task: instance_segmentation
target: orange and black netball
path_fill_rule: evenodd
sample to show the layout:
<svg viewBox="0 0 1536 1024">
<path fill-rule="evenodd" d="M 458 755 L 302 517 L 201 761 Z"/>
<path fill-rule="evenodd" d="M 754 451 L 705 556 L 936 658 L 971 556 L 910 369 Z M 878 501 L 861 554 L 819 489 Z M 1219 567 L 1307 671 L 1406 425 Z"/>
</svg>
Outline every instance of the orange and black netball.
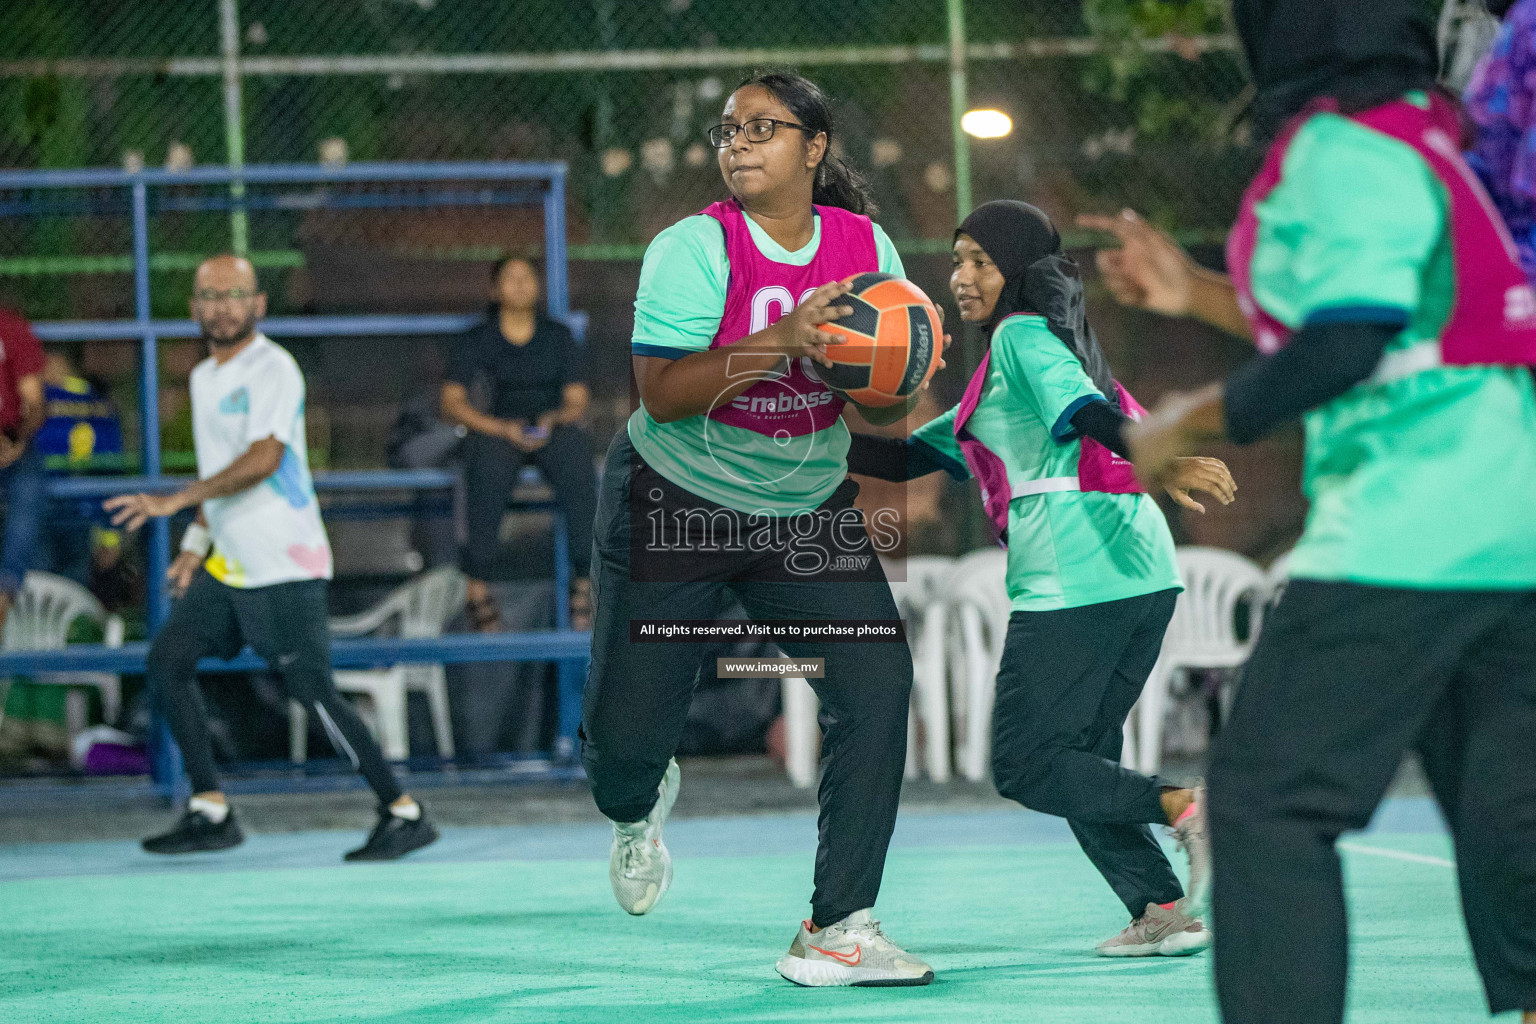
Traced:
<svg viewBox="0 0 1536 1024">
<path fill-rule="evenodd" d="M 903 402 L 931 377 L 937 365 L 942 328 L 937 308 L 913 282 L 885 273 L 865 273 L 846 279 L 853 289 L 835 302 L 852 307 L 852 314 L 820 326 L 819 330 L 844 337 L 845 343 L 826 347 L 833 366 L 816 366 L 816 371 L 826 385 L 858 404 L 874 407 L 892 406 Z"/>
</svg>

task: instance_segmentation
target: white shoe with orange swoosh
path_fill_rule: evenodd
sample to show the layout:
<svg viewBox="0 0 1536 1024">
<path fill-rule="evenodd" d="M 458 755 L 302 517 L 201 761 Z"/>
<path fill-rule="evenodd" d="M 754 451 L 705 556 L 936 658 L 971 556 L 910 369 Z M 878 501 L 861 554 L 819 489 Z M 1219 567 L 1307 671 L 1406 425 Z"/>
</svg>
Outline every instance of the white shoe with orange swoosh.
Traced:
<svg viewBox="0 0 1536 1024">
<path fill-rule="evenodd" d="M 920 959 L 897 946 L 881 931 L 879 924 L 867 908 L 815 933 L 811 932 L 809 921 L 803 922 L 788 952 L 778 961 L 776 968 L 783 977 L 801 986 L 906 986 L 930 984 L 934 977 L 932 969 Z"/>
</svg>

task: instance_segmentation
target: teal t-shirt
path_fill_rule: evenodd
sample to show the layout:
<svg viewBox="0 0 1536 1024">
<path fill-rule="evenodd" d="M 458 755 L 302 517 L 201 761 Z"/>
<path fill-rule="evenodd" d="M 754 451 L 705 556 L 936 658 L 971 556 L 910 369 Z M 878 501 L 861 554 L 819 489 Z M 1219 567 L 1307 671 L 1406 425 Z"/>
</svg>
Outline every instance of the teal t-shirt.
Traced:
<svg viewBox="0 0 1536 1024">
<path fill-rule="evenodd" d="M 1407 315 L 1408 325 L 1389 346 L 1374 376 L 1305 416 L 1304 489 L 1311 502 L 1305 530 L 1288 563 L 1291 577 L 1424 589 L 1499 589 L 1536 587 L 1536 396 L 1530 372 L 1521 368 L 1440 366 L 1438 337 L 1453 304 L 1454 274 L 1446 192 L 1417 151 L 1335 113 L 1317 115 L 1304 124 L 1285 155 L 1280 182 L 1256 210 L 1260 226 L 1251 270 L 1255 298 L 1273 316 L 1292 330 L 1319 321 Z"/>
<path fill-rule="evenodd" d="M 642 458 L 661 475 L 692 492 L 717 503 L 743 512 L 788 515 L 818 507 L 846 478 L 849 435 L 841 418 L 830 428 L 800 437 L 778 439 L 698 415 L 664 424 L 654 420 L 641 403 L 628 421 L 629 438 Z M 701 214 L 686 218 L 661 232 L 646 249 L 636 298 L 632 353 L 670 358 L 708 350 L 724 315 L 729 271 L 723 228 L 714 218 Z M 821 241 L 821 220 L 817 215 L 811 241 L 794 253 L 784 249 L 748 216 L 744 219 L 760 253 L 776 262 L 804 267 L 815 257 Z M 904 268 L 892 242 L 878 225 L 873 225 L 879 271 L 905 277 Z"/>
<path fill-rule="evenodd" d="M 1118 600 L 1181 587 L 1172 537 L 1160 508 L 1149 495 L 1070 491 L 1054 491 L 1017 497 L 1009 503 L 1007 587 L 1015 611 L 1048 611 Z M 1022 315 L 1007 318 L 993 333 L 989 374 L 979 403 L 965 427 L 1003 461 L 1012 488 L 1027 481 L 1077 477 L 1081 445 L 1069 418 L 1086 402 L 1104 399 L 1071 351 L 1050 330 L 1042 316 Z M 963 455 L 953 433 L 957 407 L 917 429 L 913 437 L 963 465 Z"/>
</svg>

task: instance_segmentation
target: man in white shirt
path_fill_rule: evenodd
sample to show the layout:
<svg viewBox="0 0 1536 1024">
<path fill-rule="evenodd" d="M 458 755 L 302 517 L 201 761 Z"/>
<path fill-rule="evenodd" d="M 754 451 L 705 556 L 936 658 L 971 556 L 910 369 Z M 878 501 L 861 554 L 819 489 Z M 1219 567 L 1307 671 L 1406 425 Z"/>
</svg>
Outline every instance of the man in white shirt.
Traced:
<svg viewBox="0 0 1536 1024">
<path fill-rule="evenodd" d="M 390 860 L 435 841 L 438 833 L 419 805 L 402 790 L 375 740 L 334 686 L 330 665 L 326 594 L 333 563 L 308 467 L 304 423 L 305 384 L 294 359 L 255 328 L 267 307 L 251 264 L 241 257 L 217 256 L 196 270 L 191 310 L 212 353 L 192 371 L 190 385 L 199 481 L 172 495 L 126 494 L 105 501 L 114 523 L 133 531 L 150 518 L 201 506 L 167 575 L 179 601 L 149 649 L 147 679 L 183 755 L 194 792 L 182 817 L 169 832 L 143 840 L 148 852 L 170 854 L 230 848 L 244 839 L 220 786 L 212 755 L 206 711 L 195 675 L 202 656 L 231 658 L 247 643 L 282 677 L 291 695 L 315 710 L 335 744 L 345 752 L 379 798 L 379 821 L 364 846 L 345 854 L 347 860 Z"/>
</svg>

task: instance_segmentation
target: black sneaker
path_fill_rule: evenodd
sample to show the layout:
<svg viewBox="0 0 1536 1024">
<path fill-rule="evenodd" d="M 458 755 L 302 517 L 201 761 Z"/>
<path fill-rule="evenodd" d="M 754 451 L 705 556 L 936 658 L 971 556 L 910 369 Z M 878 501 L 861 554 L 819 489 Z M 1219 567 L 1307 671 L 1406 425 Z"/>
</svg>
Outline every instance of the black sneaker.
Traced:
<svg viewBox="0 0 1536 1024">
<path fill-rule="evenodd" d="M 395 815 L 386 808 L 381 810 L 379 820 L 362 847 L 348 852 L 344 856 L 345 861 L 384 861 L 397 859 L 411 852 L 435 842 L 439 837 L 438 831 L 428 818 L 423 807 L 419 819 L 409 820 Z"/>
<path fill-rule="evenodd" d="M 214 823 L 200 811 L 187 810 L 170 831 L 144 839 L 140 845 L 147 852 L 157 854 L 178 854 L 229 849 L 241 844 L 245 838 L 231 809 L 222 822 Z"/>
</svg>

